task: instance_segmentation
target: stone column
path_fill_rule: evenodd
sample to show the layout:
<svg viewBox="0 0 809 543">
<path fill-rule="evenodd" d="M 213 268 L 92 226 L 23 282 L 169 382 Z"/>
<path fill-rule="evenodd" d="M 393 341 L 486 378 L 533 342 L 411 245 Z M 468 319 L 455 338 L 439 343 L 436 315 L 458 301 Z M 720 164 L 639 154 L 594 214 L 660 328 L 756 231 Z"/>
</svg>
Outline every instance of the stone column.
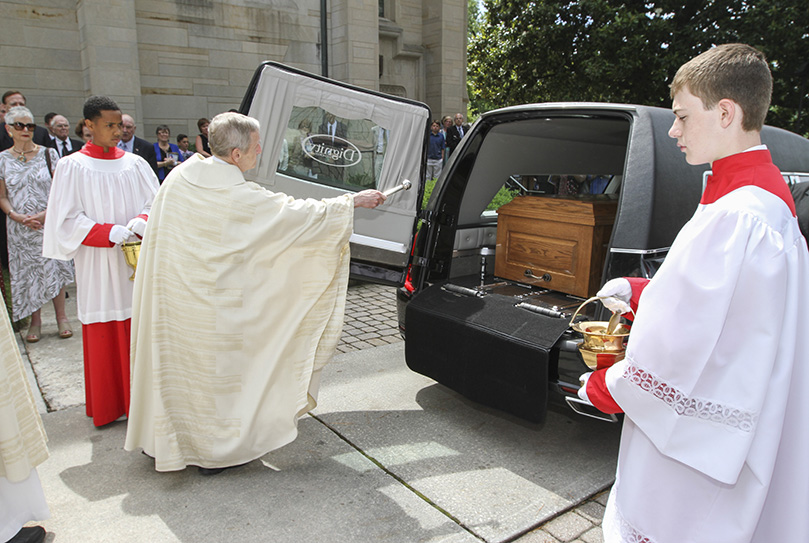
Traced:
<svg viewBox="0 0 809 543">
<path fill-rule="evenodd" d="M 426 101 L 431 108 L 434 117 L 439 118 L 444 115 L 453 115 L 459 112 L 466 116 L 468 98 L 466 86 L 467 46 L 467 0 L 445 0 L 438 2 L 431 0 L 423 0 L 424 45 L 427 51 L 426 76 Z"/>
<path fill-rule="evenodd" d="M 329 39 L 330 77 L 358 86 L 373 90 L 378 90 L 379 81 L 378 72 L 379 40 L 378 27 L 378 0 L 331 0 Z"/>
<path fill-rule="evenodd" d="M 135 2 L 128 0 L 79 0 L 77 6 L 84 88 L 87 95 L 106 95 L 114 99 L 125 113 L 132 115 L 140 126 L 143 116 L 141 109 L 141 86 L 136 25 Z"/>
</svg>

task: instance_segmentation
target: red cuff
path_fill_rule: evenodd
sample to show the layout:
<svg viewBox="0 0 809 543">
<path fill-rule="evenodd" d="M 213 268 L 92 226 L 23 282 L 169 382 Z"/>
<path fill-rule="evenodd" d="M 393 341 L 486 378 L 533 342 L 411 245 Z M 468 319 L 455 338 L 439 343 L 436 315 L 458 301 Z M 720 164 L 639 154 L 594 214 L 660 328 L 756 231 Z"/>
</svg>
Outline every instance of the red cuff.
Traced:
<svg viewBox="0 0 809 543">
<path fill-rule="evenodd" d="M 113 224 L 99 224 L 95 224 L 82 242 L 83 245 L 95 247 L 113 247 L 114 245 L 109 239 L 110 232 Z"/>
<path fill-rule="evenodd" d="M 632 294 L 629 303 L 634 313 L 637 312 L 639 299 L 643 291 L 650 281 L 649 279 L 633 277 L 626 277 L 632 289 Z M 634 320 L 634 314 L 627 314 L 624 316 L 630 320 Z"/>
<path fill-rule="evenodd" d="M 595 371 L 590 377 L 587 382 L 586 389 L 587 396 L 592 404 L 601 411 L 608 414 L 623 413 L 622 409 L 615 401 L 611 395 L 606 385 L 605 376 L 607 368 Z"/>
</svg>

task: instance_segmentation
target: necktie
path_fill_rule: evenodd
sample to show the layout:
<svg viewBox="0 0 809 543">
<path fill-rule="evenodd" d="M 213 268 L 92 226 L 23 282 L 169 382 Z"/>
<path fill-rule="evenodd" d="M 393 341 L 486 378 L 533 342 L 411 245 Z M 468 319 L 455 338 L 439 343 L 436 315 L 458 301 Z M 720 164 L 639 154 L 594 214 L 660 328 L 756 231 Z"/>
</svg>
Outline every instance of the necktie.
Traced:
<svg viewBox="0 0 809 543">
<path fill-rule="evenodd" d="M 63 141 L 62 144 L 62 151 L 61 156 L 63 157 L 67 155 L 68 154 L 68 150 L 67 145 L 68 145 L 67 141 Z"/>
<path fill-rule="evenodd" d="M 462 139 L 463 135 L 463 130 L 462 126 L 459 126 L 458 129 L 459 135 Z"/>
</svg>

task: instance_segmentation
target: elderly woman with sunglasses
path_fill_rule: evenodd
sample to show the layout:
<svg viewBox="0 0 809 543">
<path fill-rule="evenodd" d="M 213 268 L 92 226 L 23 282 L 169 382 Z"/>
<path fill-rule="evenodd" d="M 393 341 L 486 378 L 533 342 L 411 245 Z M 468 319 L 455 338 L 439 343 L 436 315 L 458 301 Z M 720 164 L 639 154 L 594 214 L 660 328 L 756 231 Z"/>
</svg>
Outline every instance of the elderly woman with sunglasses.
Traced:
<svg viewBox="0 0 809 543">
<path fill-rule="evenodd" d="M 26 340 L 31 343 L 39 341 L 41 334 L 41 307 L 49 300 L 53 301 L 60 338 L 70 338 L 72 333 L 65 311 L 65 286 L 74 281 L 73 262 L 49 259 L 42 256 L 43 233 L 42 228 L 46 218 L 46 210 L 52 179 L 52 172 L 59 158 L 56 150 L 35 144 L 32 139 L 35 127 L 32 112 L 23 106 L 11 107 L 5 117 L 5 127 L 13 141 L 12 147 L 0 153 L 0 209 L 6 214 L 11 282 L 13 320 L 18 321 L 30 315 L 31 321 Z"/>
</svg>

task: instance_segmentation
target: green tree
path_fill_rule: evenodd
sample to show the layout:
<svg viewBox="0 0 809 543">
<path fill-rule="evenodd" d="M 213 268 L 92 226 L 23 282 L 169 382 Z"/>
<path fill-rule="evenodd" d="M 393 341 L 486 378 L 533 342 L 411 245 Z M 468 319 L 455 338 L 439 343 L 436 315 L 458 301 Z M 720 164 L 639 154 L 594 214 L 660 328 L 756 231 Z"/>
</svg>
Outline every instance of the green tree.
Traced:
<svg viewBox="0 0 809 543">
<path fill-rule="evenodd" d="M 696 2 L 692 1 L 583 0 L 578 2 L 563 1 L 483 0 L 484 9 L 474 33 L 470 33 L 469 64 L 470 99 L 476 112 L 519 103 L 557 101 L 607 101 L 670 106 L 668 83 L 681 64 L 715 44 L 742 42 L 758 47 L 767 55 L 774 77 L 773 103 L 767 123 L 805 133 L 809 128 L 808 115 L 803 112 L 798 126 L 799 107 L 803 93 L 803 109 L 809 109 L 806 80 L 809 57 L 809 14 L 804 0 L 757 2 L 740 0 Z"/>
</svg>

